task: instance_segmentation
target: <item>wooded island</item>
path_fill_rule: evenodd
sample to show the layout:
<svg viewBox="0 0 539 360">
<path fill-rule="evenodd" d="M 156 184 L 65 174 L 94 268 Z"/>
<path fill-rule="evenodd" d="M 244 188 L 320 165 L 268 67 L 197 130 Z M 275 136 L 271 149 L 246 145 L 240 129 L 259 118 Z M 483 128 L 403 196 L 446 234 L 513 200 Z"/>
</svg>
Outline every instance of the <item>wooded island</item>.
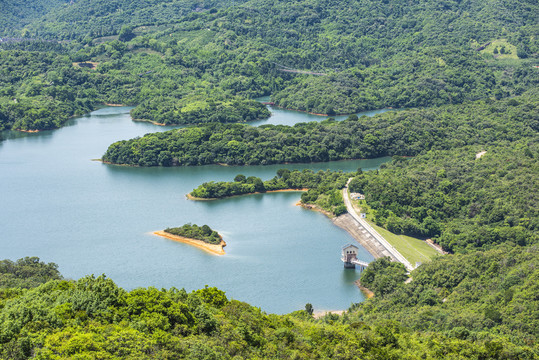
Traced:
<svg viewBox="0 0 539 360">
<path fill-rule="evenodd" d="M 223 248 L 226 244 L 219 233 L 213 230 L 207 225 L 199 226 L 195 224 L 186 224 L 181 227 L 169 228 L 162 231 L 156 231 L 154 234 L 174 240 L 192 245 L 214 254 L 221 255 L 225 254 Z"/>
</svg>

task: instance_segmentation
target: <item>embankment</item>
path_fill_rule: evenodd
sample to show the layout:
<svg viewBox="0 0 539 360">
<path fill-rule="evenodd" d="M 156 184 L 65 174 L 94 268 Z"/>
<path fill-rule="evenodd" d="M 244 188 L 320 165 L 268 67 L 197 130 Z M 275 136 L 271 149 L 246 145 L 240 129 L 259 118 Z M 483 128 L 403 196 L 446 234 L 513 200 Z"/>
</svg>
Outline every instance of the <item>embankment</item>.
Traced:
<svg viewBox="0 0 539 360">
<path fill-rule="evenodd" d="M 335 217 L 332 221 L 335 225 L 345 230 L 362 246 L 371 254 L 376 258 L 384 257 L 388 256 L 393 259 L 393 257 L 382 244 L 372 237 L 372 235 L 367 231 L 348 213 Z"/>
</svg>

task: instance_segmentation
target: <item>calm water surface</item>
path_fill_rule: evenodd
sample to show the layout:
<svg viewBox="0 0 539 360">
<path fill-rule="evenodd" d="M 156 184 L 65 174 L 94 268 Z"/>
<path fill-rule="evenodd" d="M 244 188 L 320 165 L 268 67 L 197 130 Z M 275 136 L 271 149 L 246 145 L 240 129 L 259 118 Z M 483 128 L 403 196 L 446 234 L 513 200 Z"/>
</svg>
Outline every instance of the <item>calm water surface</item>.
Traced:
<svg viewBox="0 0 539 360">
<path fill-rule="evenodd" d="M 212 166 L 173 168 L 136 168 L 106 165 L 90 159 L 100 158 L 111 142 L 169 129 L 145 123 L 131 121 L 128 107 L 102 109 L 72 121 L 70 125 L 59 130 L 30 134 L 11 133 L 8 140 L 0 143 L 0 258 L 17 259 L 26 256 L 38 256 L 44 261 L 57 263 L 64 276 L 76 279 L 88 274 L 105 274 L 126 289 L 151 286 L 185 288 L 189 291 L 207 285 L 216 286 L 225 291 L 228 297 L 248 302 L 268 312 L 285 313 L 300 309 L 309 301 L 316 310 L 346 309 L 351 303 L 362 301 L 363 296 L 353 283 L 359 276 L 359 272 L 344 269 L 340 259 L 340 248 L 352 239 L 323 215 L 294 205 L 300 198 L 299 192 L 244 196 L 212 202 L 193 202 L 186 199 L 185 194 L 204 181 L 217 180 L 231 180 L 238 173 L 270 179 L 279 168 L 340 169 L 347 171 L 376 168 L 388 158 L 371 160 L 295 165 L 232 167 Z M 182 225 L 189 222 L 208 225 L 222 233 L 227 244 L 225 256 L 214 256 L 192 247 L 152 235 L 152 231 Z M 301 113 L 273 109 L 274 116 L 263 123 L 292 123 L 325 119 Z M 359 256 L 365 260 L 372 260 L 371 255 L 364 251 Z"/>
</svg>

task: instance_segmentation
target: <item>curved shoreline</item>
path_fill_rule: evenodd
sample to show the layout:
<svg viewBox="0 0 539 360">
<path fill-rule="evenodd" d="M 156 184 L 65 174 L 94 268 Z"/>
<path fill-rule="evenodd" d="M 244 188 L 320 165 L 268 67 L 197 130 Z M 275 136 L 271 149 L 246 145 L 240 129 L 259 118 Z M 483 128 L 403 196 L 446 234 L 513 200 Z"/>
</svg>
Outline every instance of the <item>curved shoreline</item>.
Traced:
<svg viewBox="0 0 539 360">
<path fill-rule="evenodd" d="M 138 119 L 132 118 L 132 121 L 137 122 L 145 122 L 150 123 L 154 125 L 161 126 L 179 126 L 179 124 L 170 124 L 170 125 L 162 123 L 157 122 L 152 120 L 144 119 Z"/>
<path fill-rule="evenodd" d="M 219 245 L 215 244 L 210 244 L 200 240 L 188 238 L 167 233 L 161 230 L 162 231 L 154 231 L 152 234 L 166 238 L 171 240 L 180 242 L 194 246 L 212 254 L 217 255 L 225 255 L 225 251 L 222 248 L 226 246 L 226 242 L 221 238 L 221 242 Z"/>
<path fill-rule="evenodd" d="M 187 199 L 195 201 L 209 201 L 218 200 L 236 197 L 243 196 L 258 194 L 274 193 L 279 192 L 304 192 L 310 190 L 306 188 L 301 188 L 303 189 L 289 189 L 271 190 L 263 192 L 258 192 L 241 194 L 228 196 L 220 198 L 201 198 L 192 196 L 191 193 L 186 194 Z"/>
<path fill-rule="evenodd" d="M 307 210 L 311 210 L 317 212 L 319 212 L 331 219 L 335 218 L 335 215 L 326 210 L 323 209 L 317 205 L 316 204 L 302 203 L 301 200 L 294 205 L 299 206 Z"/>
<path fill-rule="evenodd" d="M 362 285 L 361 284 L 359 279 L 354 282 L 357 287 L 366 295 L 367 299 L 374 297 L 374 292 L 367 288 Z"/>
</svg>

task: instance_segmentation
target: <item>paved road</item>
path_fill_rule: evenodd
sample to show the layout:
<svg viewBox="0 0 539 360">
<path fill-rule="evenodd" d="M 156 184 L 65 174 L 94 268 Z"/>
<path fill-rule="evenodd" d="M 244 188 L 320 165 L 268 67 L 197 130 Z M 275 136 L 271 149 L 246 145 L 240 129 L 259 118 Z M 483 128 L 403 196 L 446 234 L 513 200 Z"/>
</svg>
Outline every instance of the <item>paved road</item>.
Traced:
<svg viewBox="0 0 539 360">
<path fill-rule="evenodd" d="M 346 186 L 343 190 L 343 198 L 348 212 L 352 217 L 361 227 L 360 231 L 364 233 L 368 233 L 370 236 L 366 238 L 369 243 L 371 243 L 369 247 L 364 246 L 373 256 L 378 257 L 377 254 L 389 254 L 392 259 L 403 263 L 408 271 L 414 270 L 414 268 L 411 263 L 390 244 L 371 226 L 357 214 L 351 202 L 348 192 L 348 185 L 352 178 L 350 178 L 347 183 Z M 372 253 L 369 249 L 375 248 L 377 253 Z M 362 245 L 364 244 L 360 241 Z M 389 255 L 382 255 L 385 256 Z"/>
</svg>

